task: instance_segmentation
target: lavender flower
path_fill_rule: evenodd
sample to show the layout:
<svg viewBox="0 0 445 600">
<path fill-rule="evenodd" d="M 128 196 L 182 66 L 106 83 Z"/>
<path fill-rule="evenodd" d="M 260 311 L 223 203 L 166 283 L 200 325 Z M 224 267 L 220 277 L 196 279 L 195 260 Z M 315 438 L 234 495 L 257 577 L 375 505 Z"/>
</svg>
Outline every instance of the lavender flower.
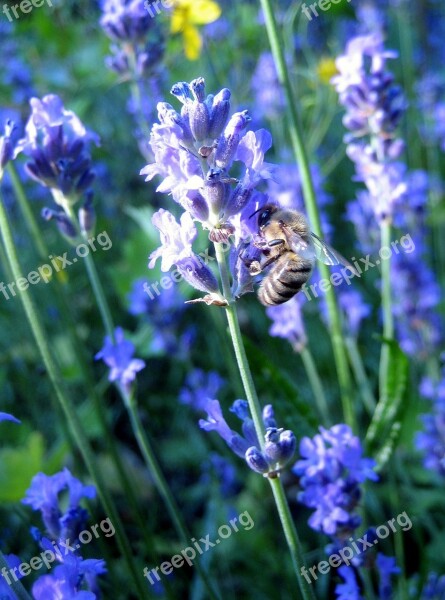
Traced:
<svg viewBox="0 0 445 600">
<path fill-rule="evenodd" d="M 313 439 L 303 438 L 300 443 L 300 454 L 304 457 L 296 463 L 293 470 L 300 478 L 301 491 L 298 500 L 315 511 L 309 519 L 309 525 L 316 530 L 341 539 L 347 538 L 360 523 L 360 517 L 354 513 L 361 496 L 360 486 L 366 479 L 377 480 L 377 476 L 374 472 L 375 461 L 362 456 L 363 452 L 359 438 L 353 435 L 349 425 L 335 425 L 329 431 L 320 426 L 320 434 L 315 435 Z"/>
<path fill-rule="evenodd" d="M 363 301 L 361 294 L 356 290 L 348 290 L 342 291 L 340 290 L 338 294 L 339 305 L 343 313 L 347 325 L 347 329 L 350 335 L 357 338 L 362 320 L 371 314 L 371 306 Z"/>
<path fill-rule="evenodd" d="M 423 588 L 421 593 L 420 600 L 442 600 L 445 596 L 445 575 L 439 576 L 435 573 L 429 573 L 427 578 L 427 582 Z"/>
<path fill-rule="evenodd" d="M 267 307 L 266 311 L 267 315 L 273 322 L 269 330 L 269 335 L 287 339 L 295 351 L 299 352 L 307 345 L 307 338 L 303 320 L 302 309 L 305 299 L 303 295 L 295 295 L 292 299 L 285 303 L 278 306 Z"/>
<path fill-rule="evenodd" d="M 16 423 L 20 423 L 21 421 L 12 415 L 8 414 L 9 413 L 0 412 L 0 422 L 5 421 L 11 421 Z"/>
<path fill-rule="evenodd" d="M 359 586 L 357 582 L 355 569 L 350 566 L 342 566 L 338 568 L 339 575 L 344 579 L 344 583 L 336 585 L 335 589 L 336 599 L 339 600 L 363 600 L 363 596 L 361 595 Z"/>
<path fill-rule="evenodd" d="M 103 13 L 100 20 L 100 24 L 106 34 L 113 42 L 111 48 L 112 54 L 106 58 L 106 66 L 123 76 L 129 76 L 137 80 L 137 85 L 143 88 L 143 80 L 150 78 L 154 84 L 158 78 L 156 68 L 162 58 L 164 50 L 163 39 L 160 28 L 156 26 L 156 21 L 147 13 L 144 0 L 103 0 L 102 6 Z"/>
<path fill-rule="evenodd" d="M 104 561 L 100 559 L 88 559 L 84 560 L 80 557 L 69 553 L 64 558 L 63 564 L 55 566 L 53 574 L 41 576 L 34 584 L 32 590 L 33 596 L 35 600 L 58 600 L 59 598 L 65 600 L 97 600 L 99 592 L 96 580 L 97 576 L 107 572 Z"/>
<path fill-rule="evenodd" d="M 377 554 L 376 564 L 379 574 L 379 596 L 380 600 L 390 600 L 393 596 L 393 591 L 391 581 L 391 576 L 399 574 L 401 571 L 399 567 L 397 567 L 395 558 L 386 556 L 380 553 Z"/>
<path fill-rule="evenodd" d="M 423 427 L 423 431 L 417 433 L 415 439 L 415 444 L 418 450 L 422 452 L 424 466 L 427 470 L 435 472 L 441 476 L 445 476 L 445 368 L 442 374 L 442 379 L 438 382 L 434 382 L 428 378 L 424 378 L 421 383 L 420 390 L 421 395 L 429 401 L 430 409 L 428 413 L 421 415 Z"/>
<path fill-rule="evenodd" d="M 42 472 L 34 476 L 24 498 L 21 503 L 29 505 L 35 510 L 41 511 L 43 521 L 48 534 L 54 539 L 76 539 L 78 534 L 84 527 L 89 513 L 78 505 L 82 498 L 94 498 L 96 494 L 94 486 L 85 486 L 66 469 L 49 477 Z M 68 490 L 68 507 L 63 514 L 60 505 L 60 493 L 66 489 Z"/>
<path fill-rule="evenodd" d="M 32 159 L 26 166 L 27 173 L 43 186 L 50 188 L 55 202 L 64 210 L 57 212 L 48 210 L 43 214 L 46 219 L 55 218 L 63 234 L 70 238 L 74 228 L 69 216 L 70 209 L 89 189 L 94 179 L 89 143 L 94 142 L 97 146 L 100 140 L 96 134 L 87 130 L 75 113 L 64 108 L 62 101 L 57 95 L 45 95 L 42 99 L 31 98 L 30 102 L 32 113 L 25 127 L 25 137 L 19 141 L 16 152 L 22 151 Z M 89 193 L 83 210 L 91 211 Z"/>
<path fill-rule="evenodd" d="M 199 426 L 206 431 L 216 431 L 234 453 L 245 459 L 251 469 L 270 478 L 276 477 L 284 467 L 292 458 L 295 451 L 296 441 L 294 434 L 290 431 L 277 428 L 273 410 L 271 405 L 266 405 L 263 410 L 263 421 L 266 429 L 265 436 L 264 451 L 259 450 L 260 446 L 252 419 L 248 415 L 248 403 L 242 400 L 236 400 L 230 409 L 243 423 L 242 428 L 243 436 L 230 429 L 223 416 L 219 400 L 208 400 L 205 409 L 208 413 L 207 420 L 200 419 Z"/>
<path fill-rule="evenodd" d="M 403 163 L 397 161 L 403 150 L 403 142 L 395 137 L 396 130 L 406 106 L 405 100 L 399 87 L 394 84 L 394 78 L 386 69 L 386 60 L 397 56 L 395 52 L 384 50 L 382 35 L 378 32 L 365 36 L 354 37 L 348 44 L 346 54 L 338 58 L 336 63 L 339 73 L 332 81 L 339 95 L 340 102 L 348 110 L 342 121 L 351 133 L 344 138 L 348 145 L 347 154 L 356 164 L 357 178 L 365 183 L 372 199 L 371 204 L 374 215 L 378 222 L 391 218 L 406 190 L 405 169 Z"/>
<path fill-rule="evenodd" d="M 172 87 L 172 94 L 180 100 L 183 105 L 180 115 L 166 102 L 158 104 L 158 115 L 160 123 L 153 125 L 150 142 L 156 161 L 140 171 L 150 181 L 156 174 L 164 178 L 156 191 L 171 192 L 173 199 L 177 202 L 207 229 L 214 230 L 226 225 L 228 219 L 241 211 L 248 201 L 254 189 L 261 181 L 270 177 L 271 167 L 264 162 L 264 155 L 271 145 L 271 137 L 268 131 L 244 132 L 250 119 L 247 111 L 239 112 L 230 117 L 230 90 L 222 89 L 218 94 L 206 96 L 204 79 L 198 78 L 189 83 L 179 82 Z M 229 176 L 229 172 L 234 162 L 241 162 L 243 169 L 242 178 L 235 180 Z"/>
<path fill-rule="evenodd" d="M 0 578 L 0 598 L 3 600 L 18 600 L 17 595 L 13 592 L 9 583 L 4 574 Z M 19 557 L 13 554 L 3 555 L 10 569 L 15 569 L 18 579 L 20 579 L 24 576 L 19 572 L 19 567 L 22 562 Z"/>
<path fill-rule="evenodd" d="M 193 335 L 193 328 L 188 328 L 181 334 L 180 325 L 181 318 L 187 306 L 185 299 L 178 286 L 173 285 L 160 291 L 157 287 L 154 294 L 154 285 L 150 285 L 143 277 L 134 282 L 131 291 L 128 296 L 129 304 L 129 312 L 134 315 L 140 315 L 145 317 L 151 329 L 150 350 L 155 354 L 168 354 L 175 357 L 188 356 L 190 349 L 190 339 Z"/>
<path fill-rule="evenodd" d="M 179 225 L 172 214 L 161 208 L 153 217 L 152 221 L 161 233 L 161 240 L 162 246 L 150 255 L 149 268 L 153 268 L 157 259 L 161 257 L 161 271 L 167 272 L 174 264 L 181 276 L 192 286 L 201 291 L 213 294 L 218 293 L 218 283 L 212 272 L 201 257 L 195 254 L 192 249 L 192 243 L 198 233 L 189 213 L 183 213 Z"/>
<path fill-rule="evenodd" d="M 110 369 L 109 381 L 116 381 L 128 391 L 131 384 L 135 379 L 137 373 L 145 367 L 145 362 L 140 359 L 133 359 L 135 347 L 131 342 L 125 339 L 123 330 L 120 326 L 115 329 L 115 339 L 114 344 L 110 337 L 106 335 L 104 346 L 95 356 L 95 360 L 102 359 Z"/>
<path fill-rule="evenodd" d="M 441 298 L 440 288 L 435 276 L 430 267 L 424 261 L 422 255 L 426 254 L 421 237 L 415 237 L 412 245 L 416 252 L 405 252 L 394 255 L 391 265 L 393 292 L 398 301 L 394 303 L 393 312 L 396 319 L 396 332 L 401 347 L 407 354 L 421 358 L 432 356 L 440 346 L 443 338 L 441 320 L 436 310 Z"/>
<path fill-rule="evenodd" d="M 211 371 L 207 373 L 200 369 L 194 369 L 188 373 L 184 385 L 179 394 L 179 399 L 181 403 L 186 404 L 197 410 L 205 410 L 208 401 L 217 396 L 225 381 L 217 372 Z"/>
<path fill-rule="evenodd" d="M 271 52 L 263 52 L 259 58 L 252 79 L 252 90 L 255 97 L 256 114 L 259 119 L 265 118 L 270 119 L 275 119 L 280 117 L 285 107 L 283 96 L 280 91 L 278 78 L 272 54 Z"/>
</svg>

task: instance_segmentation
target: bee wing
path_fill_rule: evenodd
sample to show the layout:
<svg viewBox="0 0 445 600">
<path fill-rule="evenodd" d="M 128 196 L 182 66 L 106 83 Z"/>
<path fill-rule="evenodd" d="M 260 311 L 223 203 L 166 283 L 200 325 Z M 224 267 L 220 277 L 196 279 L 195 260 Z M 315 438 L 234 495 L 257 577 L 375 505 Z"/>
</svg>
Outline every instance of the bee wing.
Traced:
<svg viewBox="0 0 445 600">
<path fill-rule="evenodd" d="M 335 250 L 325 242 L 320 239 L 317 235 L 311 232 L 311 236 L 315 255 L 317 259 L 326 264 L 331 266 L 340 264 L 345 266 L 349 268 L 356 276 L 361 276 L 351 263 Z"/>
<path fill-rule="evenodd" d="M 301 236 L 290 228 L 286 226 L 282 226 L 283 231 L 286 236 L 288 244 L 292 251 L 299 255 L 304 259 L 313 261 L 316 256 L 316 254 L 312 240 L 308 242 Z"/>
</svg>

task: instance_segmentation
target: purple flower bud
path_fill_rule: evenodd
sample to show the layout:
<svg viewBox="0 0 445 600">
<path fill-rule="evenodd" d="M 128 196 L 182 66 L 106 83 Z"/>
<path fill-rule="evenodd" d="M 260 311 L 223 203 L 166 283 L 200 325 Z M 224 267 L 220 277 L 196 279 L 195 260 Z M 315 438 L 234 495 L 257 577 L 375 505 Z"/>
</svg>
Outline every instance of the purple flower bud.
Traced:
<svg viewBox="0 0 445 600">
<path fill-rule="evenodd" d="M 205 140 L 209 137 L 210 117 L 208 106 L 204 101 L 205 97 L 205 85 L 203 77 L 192 81 L 190 85 L 195 99 L 193 102 L 188 105 L 188 111 L 190 127 L 192 133 L 196 141 L 201 141 Z"/>
<path fill-rule="evenodd" d="M 193 94 L 189 83 L 185 82 L 176 82 L 171 89 L 171 94 L 178 98 L 184 105 L 193 100 Z"/>
<path fill-rule="evenodd" d="M 218 283 L 216 277 L 200 256 L 195 255 L 188 258 L 185 258 L 176 262 L 178 270 L 187 282 L 199 291 L 211 293 L 218 291 Z"/>
<path fill-rule="evenodd" d="M 231 92 L 226 88 L 224 88 L 214 97 L 212 109 L 211 108 L 210 122 L 209 137 L 215 139 L 219 137 L 227 124 L 230 110 L 230 102 Z"/>
<path fill-rule="evenodd" d="M 265 454 L 268 460 L 272 463 L 278 463 L 279 467 L 284 466 L 292 457 L 295 452 L 296 446 L 296 438 L 292 431 L 288 430 L 284 431 L 282 429 L 272 428 L 268 428 L 265 435 Z"/>
<path fill-rule="evenodd" d="M 222 169 L 228 169 L 230 166 L 237 150 L 241 138 L 241 134 L 250 120 L 251 120 L 248 114 L 248 111 L 242 111 L 234 114 L 231 118 L 225 129 L 223 134 L 219 140 L 215 155 L 215 165 Z"/>
<path fill-rule="evenodd" d="M 225 205 L 228 199 L 230 191 L 230 187 L 228 184 L 221 182 L 221 173 L 217 171 L 210 171 L 207 176 L 202 193 L 209 207 L 210 211 L 213 215 L 219 215 L 219 214 Z"/>
<path fill-rule="evenodd" d="M 42 209 L 41 216 L 47 221 L 55 219 L 59 230 L 62 235 L 70 240 L 74 240 L 77 238 L 77 234 L 74 225 L 68 216 L 62 211 L 57 212 L 46 207 Z"/>
<path fill-rule="evenodd" d="M 269 464 L 261 452 L 254 445 L 246 451 L 245 455 L 245 459 L 249 467 L 253 470 L 259 473 L 263 474 L 267 474 L 270 470 Z"/>
</svg>

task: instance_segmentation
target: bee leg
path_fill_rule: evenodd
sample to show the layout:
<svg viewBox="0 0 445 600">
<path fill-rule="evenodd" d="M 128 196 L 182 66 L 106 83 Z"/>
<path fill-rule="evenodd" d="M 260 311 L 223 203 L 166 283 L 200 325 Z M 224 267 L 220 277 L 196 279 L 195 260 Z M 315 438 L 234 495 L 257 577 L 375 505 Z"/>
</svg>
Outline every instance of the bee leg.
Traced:
<svg viewBox="0 0 445 600">
<path fill-rule="evenodd" d="M 268 246 L 271 247 L 278 246 L 276 245 L 281 245 L 285 243 L 285 240 L 281 239 L 276 239 L 268 242 Z"/>
</svg>

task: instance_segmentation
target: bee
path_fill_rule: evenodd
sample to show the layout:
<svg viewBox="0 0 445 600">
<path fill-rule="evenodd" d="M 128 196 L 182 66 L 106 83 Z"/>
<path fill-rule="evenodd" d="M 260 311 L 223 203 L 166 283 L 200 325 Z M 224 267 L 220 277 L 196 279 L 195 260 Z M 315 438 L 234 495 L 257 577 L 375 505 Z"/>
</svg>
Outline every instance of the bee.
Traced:
<svg viewBox="0 0 445 600">
<path fill-rule="evenodd" d="M 258 210 L 258 224 L 259 234 L 253 244 L 263 252 L 265 260 L 261 262 L 257 260 L 250 262 L 249 269 L 251 275 L 257 275 L 270 267 L 258 291 L 258 297 L 261 303 L 266 306 L 281 304 L 291 299 L 302 287 L 308 280 L 312 272 L 316 259 L 331 266 L 341 264 L 349 268 L 355 274 L 359 276 L 358 272 L 348 261 L 311 231 L 303 214 L 293 209 L 281 208 L 272 204 L 267 204 Z"/>
</svg>

